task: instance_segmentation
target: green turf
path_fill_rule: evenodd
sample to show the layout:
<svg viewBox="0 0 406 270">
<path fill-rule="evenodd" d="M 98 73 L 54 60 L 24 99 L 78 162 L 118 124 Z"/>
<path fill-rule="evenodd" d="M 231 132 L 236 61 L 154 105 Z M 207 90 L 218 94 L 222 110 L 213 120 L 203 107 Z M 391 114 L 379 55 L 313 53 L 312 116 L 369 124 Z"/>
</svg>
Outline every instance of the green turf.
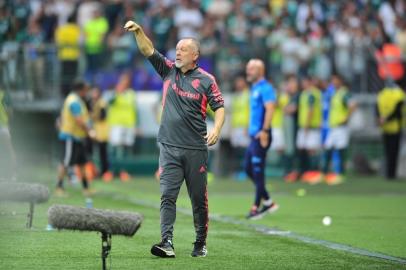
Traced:
<svg viewBox="0 0 406 270">
<path fill-rule="evenodd" d="M 158 259 L 149 254 L 150 245 L 159 240 L 159 212 L 155 209 L 134 204 L 129 198 L 141 199 L 159 204 L 159 185 L 153 179 L 138 179 L 128 184 L 116 182 L 111 184 L 97 183 L 93 185 L 99 192 L 94 198 L 94 207 L 124 210 L 137 211 L 145 215 L 145 220 L 140 230 L 133 238 L 113 237 L 112 262 L 113 269 L 406 269 L 405 265 L 351 254 L 276 236 L 266 236 L 242 226 L 232 225 L 211 221 L 208 242 L 209 256 L 205 258 L 191 258 L 190 253 L 194 239 L 193 224 L 190 216 L 178 214 L 175 229 L 175 245 L 177 258 L 173 260 Z M 406 235 L 404 224 L 406 217 L 404 210 L 406 190 L 406 183 L 386 183 L 379 179 L 373 179 L 355 179 L 337 187 L 317 186 L 311 187 L 298 184 L 288 185 L 278 181 L 270 182 L 274 197 L 281 205 L 280 211 L 255 223 L 292 231 L 319 239 L 329 240 L 405 258 Z M 19 204 L 1 204 L 0 229 L 0 269 L 101 269 L 99 234 L 90 233 L 46 231 L 47 220 L 46 213 L 49 206 L 55 203 L 71 204 L 84 206 L 85 202 L 78 189 L 69 187 L 70 197 L 66 199 L 52 198 L 48 203 L 37 207 L 34 219 L 34 230 L 24 229 L 27 206 Z M 210 212 L 232 216 L 241 220 L 250 206 L 253 188 L 249 182 L 218 181 L 209 186 L 209 202 Z M 28 175 L 31 179 L 44 182 L 51 186 L 52 172 L 47 171 Z M 178 202 L 181 207 L 190 208 L 190 203 L 183 188 Z M 329 227 L 321 226 L 321 220 L 324 215 L 331 215 L 334 223 Z M 306 188 L 307 196 L 297 197 L 294 192 L 299 188 Z M 15 211 L 17 215 L 12 215 L 10 211 Z"/>
</svg>

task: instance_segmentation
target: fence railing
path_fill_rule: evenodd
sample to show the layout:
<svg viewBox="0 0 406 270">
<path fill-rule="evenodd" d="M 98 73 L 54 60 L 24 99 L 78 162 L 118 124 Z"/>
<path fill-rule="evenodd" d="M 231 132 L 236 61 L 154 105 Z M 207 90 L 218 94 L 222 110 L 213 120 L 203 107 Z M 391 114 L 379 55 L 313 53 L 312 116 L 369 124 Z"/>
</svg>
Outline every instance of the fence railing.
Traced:
<svg viewBox="0 0 406 270">
<path fill-rule="evenodd" d="M 8 42 L 2 46 L 0 61 L 0 78 L 2 83 L 1 87 L 8 89 L 13 96 L 26 101 L 48 99 L 60 98 L 63 76 L 62 63 L 58 56 L 58 48 L 53 44 L 45 44 L 38 46 L 23 45 L 15 42 Z M 87 56 L 83 48 L 77 62 L 76 76 L 85 78 L 105 89 L 112 88 L 123 70 L 128 70 L 132 72 L 134 89 L 159 90 L 162 82 L 149 63 L 133 48 L 121 48 L 109 49 L 97 56 L 97 70 L 89 70 L 91 58 Z M 376 62 L 371 54 L 364 54 L 358 58 L 364 68 L 362 73 L 352 74 L 348 81 L 349 86 L 354 93 L 375 93 L 382 88 L 383 84 L 377 73 Z M 231 92 L 233 87 L 233 80 L 236 72 L 224 72 L 224 66 L 228 66 L 221 62 L 228 60 L 216 55 L 201 56 L 201 64 L 216 75 L 223 92 Z M 267 63 L 270 78 L 278 85 L 283 77 L 280 69 L 270 59 Z M 334 50 L 328 59 L 331 70 L 335 70 L 334 56 Z M 314 63 L 310 59 L 303 69 L 310 69 Z M 247 56 L 241 55 L 237 62 L 245 63 Z M 240 68 L 240 73 L 244 73 L 243 64 Z M 320 55 L 314 55 L 314 59 Z M 349 65 L 349 70 L 353 68 Z"/>
</svg>

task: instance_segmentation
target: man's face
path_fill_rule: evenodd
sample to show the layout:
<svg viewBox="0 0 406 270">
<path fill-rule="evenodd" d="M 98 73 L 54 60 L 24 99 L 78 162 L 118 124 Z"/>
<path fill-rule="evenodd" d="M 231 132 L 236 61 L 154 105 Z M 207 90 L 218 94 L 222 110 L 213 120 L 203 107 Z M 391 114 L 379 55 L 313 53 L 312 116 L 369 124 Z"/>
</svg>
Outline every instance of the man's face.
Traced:
<svg viewBox="0 0 406 270">
<path fill-rule="evenodd" d="M 311 80 L 308 78 L 304 78 L 303 80 L 302 78 L 301 86 L 303 90 L 307 90 L 311 88 L 312 84 Z"/>
<path fill-rule="evenodd" d="M 246 88 L 246 83 L 244 78 L 240 77 L 236 79 L 235 84 L 235 90 L 239 92 L 245 90 Z"/>
<path fill-rule="evenodd" d="M 196 48 L 194 48 L 191 40 L 184 39 L 179 41 L 176 47 L 176 54 L 175 65 L 177 68 L 181 68 L 190 65 L 196 61 L 198 57 L 198 52 L 197 54 Z"/>
<path fill-rule="evenodd" d="M 93 100 L 97 100 L 101 97 L 101 93 L 99 89 L 97 88 L 93 88 L 91 91 L 91 97 Z"/>
<path fill-rule="evenodd" d="M 336 88 L 340 88 L 341 86 L 341 81 L 337 76 L 333 76 L 331 81 L 334 87 Z"/>
<path fill-rule="evenodd" d="M 83 98 L 87 98 L 87 97 L 89 93 L 90 87 L 87 85 L 85 85 L 81 90 L 79 93 L 80 97 Z"/>
<path fill-rule="evenodd" d="M 290 78 L 287 82 L 286 88 L 287 86 L 287 91 L 292 94 L 296 93 L 298 90 L 298 83 L 297 79 L 293 78 Z"/>
<path fill-rule="evenodd" d="M 257 81 L 259 77 L 259 70 L 257 66 L 252 62 L 248 62 L 248 63 L 246 67 L 246 75 L 247 81 L 251 83 Z"/>
</svg>

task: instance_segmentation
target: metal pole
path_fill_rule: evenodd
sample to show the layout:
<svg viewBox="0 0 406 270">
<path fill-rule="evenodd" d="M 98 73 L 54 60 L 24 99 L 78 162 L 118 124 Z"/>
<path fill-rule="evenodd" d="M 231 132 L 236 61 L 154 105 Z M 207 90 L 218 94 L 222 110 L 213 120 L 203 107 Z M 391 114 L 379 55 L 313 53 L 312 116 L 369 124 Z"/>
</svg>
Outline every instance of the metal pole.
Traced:
<svg viewBox="0 0 406 270">
<path fill-rule="evenodd" d="M 33 227 L 32 226 L 32 223 L 34 211 L 34 203 L 32 202 L 30 202 L 30 207 L 29 212 L 27 216 L 28 220 L 27 221 L 26 227 L 29 228 Z"/>
<path fill-rule="evenodd" d="M 111 234 L 103 233 L 102 234 L 102 255 L 101 253 L 102 259 L 102 269 L 104 270 L 108 269 L 106 267 L 106 260 L 110 252 L 111 248 Z"/>
</svg>

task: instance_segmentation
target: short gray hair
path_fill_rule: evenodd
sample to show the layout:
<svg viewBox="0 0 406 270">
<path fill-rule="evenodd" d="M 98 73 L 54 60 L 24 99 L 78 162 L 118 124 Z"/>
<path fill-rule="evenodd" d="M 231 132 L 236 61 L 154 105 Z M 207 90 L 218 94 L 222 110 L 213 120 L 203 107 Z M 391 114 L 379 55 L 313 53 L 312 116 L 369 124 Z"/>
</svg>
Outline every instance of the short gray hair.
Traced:
<svg viewBox="0 0 406 270">
<path fill-rule="evenodd" d="M 200 43 L 196 38 L 190 37 L 185 37 L 187 38 L 182 38 L 182 40 L 190 40 L 192 43 L 192 47 L 193 45 L 194 49 L 198 54 L 199 56 L 200 54 Z"/>
</svg>

